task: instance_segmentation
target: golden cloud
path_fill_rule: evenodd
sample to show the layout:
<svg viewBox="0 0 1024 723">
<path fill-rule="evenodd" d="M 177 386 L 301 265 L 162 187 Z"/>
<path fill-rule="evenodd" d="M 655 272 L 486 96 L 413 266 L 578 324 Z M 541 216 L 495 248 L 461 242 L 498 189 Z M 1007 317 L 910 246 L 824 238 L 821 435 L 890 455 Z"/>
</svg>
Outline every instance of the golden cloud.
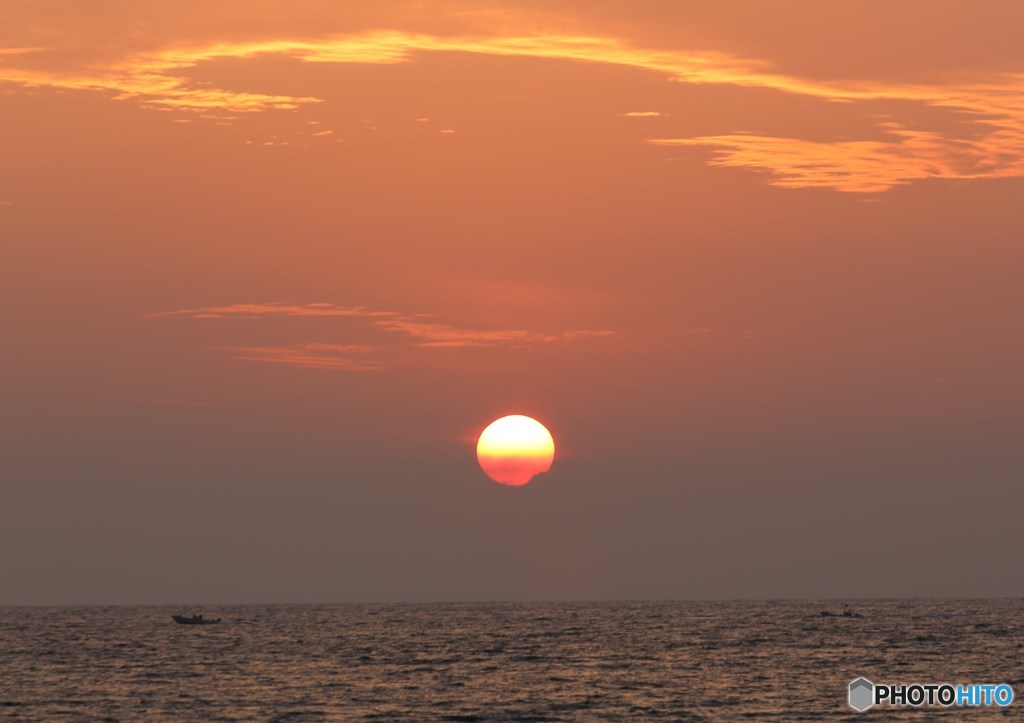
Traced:
<svg viewBox="0 0 1024 723">
<path fill-rule="evenodd" d="M 734 133 L 650 140 L 657 145 L 702 146 L 714 149 L 712 164 L 768 171 L 773 184 L 793 188 L 820 187 L 852 192 L 876 192 L 924 178 L 968 179 L 1024 176 L 1024 74 L 1004 74 L 979 83 L 915 85 L 858 82 L 826 83 L 767 71 L 767 63 L 711 52 L 692 52 L 634 47 L 614 38 L 547 34 L 504 37 L 466 37 L 394 32 L 376 32 L 314 41 L 284 40 L 208 44 L 194 47 L 171 47 L 67 71 L 21 69 L 9 63 L 0 68 L 0 80 L 27 86 L 108 91 L 120 99 L 137 99 L 151 106 L 195 111 L 248 112 L 295 108 L 321 101 L 315 97 L 252 93 L 197 85 L 188 78 L 188 70 L 203 62 L 222 58 L 287 57 L 310 63 L 350 63 L 391 64 L 409 61 L 419 52 L 449 52 L 528 57 L 628 66 L 662 73 L 671 80 L 691 84 L 723 84 L 746 88 L 760 88 L 832 102 L 901 100 L 927 107 L 953 109 L 969 117 L 970 135 L 906 129 L 897 124 L 888 128 L 893 141 L 862 140 L 810 141 L 803 138 Z M 13 48 L 5 51 L 11 62 L 38 49 Z"/>
</svg>

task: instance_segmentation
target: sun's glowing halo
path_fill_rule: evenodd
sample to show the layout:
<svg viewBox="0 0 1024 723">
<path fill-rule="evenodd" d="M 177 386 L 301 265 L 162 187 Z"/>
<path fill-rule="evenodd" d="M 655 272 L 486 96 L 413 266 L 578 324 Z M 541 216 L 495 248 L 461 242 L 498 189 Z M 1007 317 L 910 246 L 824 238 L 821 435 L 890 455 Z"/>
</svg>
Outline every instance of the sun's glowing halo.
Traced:
<svg viewBox="0 0 1024 723">
<path fill-rule="evenodd" d="M 530 417 L 519 415 L 510 415 L 498 419 L 487 426 L 480 435 L 477 445 L 477 458 L 482 469 L 493 481 L 512 486 L 526 485 L 534 476 L 548 471 L 554 458 L 554 442 L 550 433 L 543 424 Z"/>
</svg>

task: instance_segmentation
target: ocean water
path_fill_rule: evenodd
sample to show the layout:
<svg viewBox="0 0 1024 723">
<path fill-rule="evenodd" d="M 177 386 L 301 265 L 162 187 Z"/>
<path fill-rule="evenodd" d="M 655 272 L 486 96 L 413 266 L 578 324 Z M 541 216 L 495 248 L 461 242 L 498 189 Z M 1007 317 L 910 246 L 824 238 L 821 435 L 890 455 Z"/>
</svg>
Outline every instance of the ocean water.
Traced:
<svg viewBox="0 0 1024 723">
<path fill-rule="evenodd" d="M 220 626 L 175 625 L 170 615 L 197 611 L 167 607 L 0 608 L 0 717 L 16 720 L 439 720 L 613 720 L 644 719 L 703 720 L 865 718 L 961 719 L 1024 718 L 1024 697 L 1005 708 L 852 711 L 847 704 L 847 684 L 859 675 L 881 683 L 1010 683 L 1018 697 L 1024 695 L 1024 600 L 881 600 L 854 603 L 863 618 L 822 618 L 819 609 L 841 609 L 842 603 L 817 601 L 253 606 L 209 606 L 198 610 L 208 618 L 223 617 Z"/>
</svg>

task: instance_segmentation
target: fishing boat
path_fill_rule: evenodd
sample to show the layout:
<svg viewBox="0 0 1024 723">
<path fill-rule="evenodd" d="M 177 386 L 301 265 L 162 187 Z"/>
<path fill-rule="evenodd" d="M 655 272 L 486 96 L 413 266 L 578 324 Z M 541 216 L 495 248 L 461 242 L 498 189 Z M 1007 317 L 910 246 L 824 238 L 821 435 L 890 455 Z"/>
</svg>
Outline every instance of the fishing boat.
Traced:
<svg viewBox="0 0 1024 723">
<path fill-rule="evenodd" d="M 194 625 L 218 624 L 221 622 L 221 618 L 211 619 L 204 619 L 202 615 L 193 614 L 192 616 L 171 615 L 173 619 L 177 624 Z"/>
<path fill-rule="evenodd" d="M 826 610 L 822 610 L 819 614 L 823 617 L 854 618 L 859 618 L 863 615 L 852 610 L 847 603 L 841 612 L 834 612 Z"/>
</svg>

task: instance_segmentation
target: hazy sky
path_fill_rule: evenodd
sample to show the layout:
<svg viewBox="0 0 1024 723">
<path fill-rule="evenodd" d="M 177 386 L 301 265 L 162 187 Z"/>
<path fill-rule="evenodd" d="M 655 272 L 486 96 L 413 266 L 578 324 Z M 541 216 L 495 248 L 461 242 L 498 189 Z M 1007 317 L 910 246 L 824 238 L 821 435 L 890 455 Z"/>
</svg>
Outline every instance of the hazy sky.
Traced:
<svg viewBox="0 0 1024 723">
<path fill-rule="evenodd" d="M 288 0 L 4 0 L 0 15 L 0 603 L 451 600 L 1024 595 L 1019 565 L 1024 451 L 1024 250 L 1021 233 L 1024 186 L 1024 4 L 1014 0 L 805 2 Z M 535 416 L 552 430 L 558 453 L 549 473 L 518 489 L 492 483 L 476 465 L 474 439 L 492 419 L 515 412 Z"/>
</svg>

